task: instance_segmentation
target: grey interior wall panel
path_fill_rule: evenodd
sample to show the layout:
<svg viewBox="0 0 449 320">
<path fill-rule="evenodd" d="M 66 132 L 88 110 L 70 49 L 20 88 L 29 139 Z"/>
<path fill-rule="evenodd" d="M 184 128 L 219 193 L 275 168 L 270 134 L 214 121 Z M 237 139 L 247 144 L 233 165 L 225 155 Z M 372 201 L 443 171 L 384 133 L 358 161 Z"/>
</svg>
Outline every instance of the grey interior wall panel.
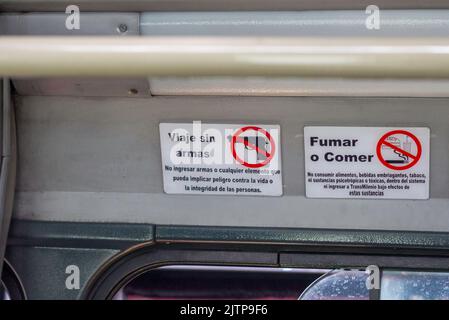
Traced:
<svg viewBox="0 0 449 320">
<path fill-rule="evenodd" d="M 14 214 L 16 218 L 53 221 L 140 222 L 163 224 L 325 228 L 433 231 L 449 231 L 449 151 L 447 147 L 449 108 L 449 99 L 407 98 L 310 98 L 268 97 L 263 98 L 245 97 L 157 97 L 149 99 L 109 98 L 21 97 L 16 97 L 19 153 L 18 181 Z M 425 126 L 431 129 L 430 200 L 403 200 L 309 199 L 304 196 L 304 172 L 303 129 L 305 125 L 372 126 Z M 158 126 L 160 122 L 187 122 L 193 120 L 214 123 L 273 123 L 281 125 L 284 195 L 280 197 L 250 197 L 191 195 L 168 195 L 163 193 L 160 147 Z"/>
<path fill-rule="evenodd" d="M 13 80 L 14 87 L 17 93 L 21 95 L 54 96 L 82 96 L 93 97 L 98 96 L 121 97 L 146 97 L 151 96 L 148 79 L 111 78 L 58 78 L 32 78 L 24 79 L 22 78 Z M 449 84 L 448 87 L 448 94 L 449 96 Z"/>
<path fill-rule="evenodd" d="M 219 77 L 191 77 L 187 78 L 166 77 L 162 78 L 152 78 L 148 79 L 151 94 L 155 96 L 164 96 L 171 95 L 182 96 L 188 95 L 211 96 L 335 96 L 372 96 L 395 97 L 449 97 L 449 80 L 443 80 L 427 79 L 423 80 L 411 79 L 383 79 L 379 80 L 365 79 L 343 79 L 337 78 L 329 79 L 323 78 L 319 79 L 309 78 L 287 78 L 249 77 L 245 78 Z M 28 86 L 28 90 L 19 92 L 26 95 L 37 94 L 33 87 Z M 57 93 L 53 89 L 53 95 Z"/>
<path fill-rule="evenodd" d="M 66 29 L 66 20 L 69 15 L 64 10 L 59 13 L 22 13 L 0 14 L 0 35 L 39 35 L 68 36 L 72 35 L 76 36 L 89 35 L 139 35 L 139 13 L 90 13 L 81 11 L 80 18 L 80 29 Z M 117 28 L 121 25 L 126 25 L 126 32 L 122 32 Z"/>
<path fill-rule="evenodd" d="M 367 15 L 364 10 L 341 10 L 339 11 L 267 12 L 171 12 L 164 13 L 158 12 L 149 12 L 141 14 L 140 27 L 142 35 L 187 36 L 196 36 L 200 35 L 209 36 L 215 35 L 220 36 L 352 36 L 374 37 L 383 36 L 417 37 L 422 36 L 449 36 L 449 10 L 380 10 L 380 24 L 379 29 L 368 29 L 366 25 Z"/>
<path fill-rule="evenodd" d="M 360 79 L 356 80 L 335 78 L 331 79 L 288 78 L 248 77 L 190 77 L 184 78 L 164 77 L 147 79 L 93 78 L 48 78 L 14 79 L 13 83 L 17 94 L 25 96 L 54 96 L 117 97 L 183 96 L 327 96 L 373 96 L 396 97 L 449 97 L 449 80 L 384 79 L 380 80 Z"/>
<path fill-rule="evenodd" d="M 367 29 L 366 24 L 367 15 L 364 10 L 268 12 L 257 11 L 219 12 L 144 12 L 140 14 L 136 12 L 111 13 L 103 12 L 83 12 L 81 6 L 80 23 L 80 29 L 67 30 L 65 23 L 68 16 L 64 11 L 57 13 L 4 13 L 0 15 L 0 34 L 15 35 L 140 35 L 165 36 L 169 35 L 178 36 L 212 36 L 216 35 L 225 36 L 359 36 L 415 36 L 449 36 L 449 10 L 380 10 L 380 29 Z M 121 25 L 126 25 L 126 32 L 122 32 L 117 28 Z"/>
</svg>

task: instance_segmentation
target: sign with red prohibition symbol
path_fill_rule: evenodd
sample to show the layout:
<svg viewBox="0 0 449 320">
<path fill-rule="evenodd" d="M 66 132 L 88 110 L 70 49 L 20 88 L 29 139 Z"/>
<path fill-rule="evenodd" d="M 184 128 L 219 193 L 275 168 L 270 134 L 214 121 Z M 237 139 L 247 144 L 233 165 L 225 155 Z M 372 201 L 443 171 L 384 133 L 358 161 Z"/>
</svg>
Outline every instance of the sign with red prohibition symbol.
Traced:
<svg viewBox="0 0 449 320">
<path fill-rule="evenodd" d="M 304 147 L 306 196 L 310 198 L 373 199 L 416 199 L 425 200 L 430 198 L 430 128 L 424 127 L 373 127 L 305 126 L 304 131 Z"/>
</svg>

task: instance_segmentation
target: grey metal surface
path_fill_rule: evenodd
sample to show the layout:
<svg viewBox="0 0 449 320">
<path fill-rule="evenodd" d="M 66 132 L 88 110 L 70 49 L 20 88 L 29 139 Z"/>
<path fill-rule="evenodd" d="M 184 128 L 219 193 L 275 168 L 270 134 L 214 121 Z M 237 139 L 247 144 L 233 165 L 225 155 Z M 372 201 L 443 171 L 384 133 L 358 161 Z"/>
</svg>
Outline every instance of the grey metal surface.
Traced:
<svg viewBox="0 0 449 320">
<path fill-rule="evenodd" d="M 90 13 L 81 11 L 80 18 L 80 29 L 76 29 L 70 30 L 66 28 L 66 20 L 69 15 L 64 10 L 59 13 L 22 13 L 0 14 L 0 35 L 62 35 L 66 36 L 95 35 L 127 36 L 134 35 L 139 35 L 139 13 Z M 118 26 L 124 24 L 128 27 L 125 33 L 118 32 Z"/>
<path fill-rule="evenodd" d="M 0 153 L 1 158 L 0 173 L 0 277 L 2 272 L 3 261 L 11 218 L 13 209 L 13 203 L 16 179 L 16 138 L 14 112 L 10 83 L 9 79 L 0 79 L 1 91 L 0 114 L 1 124 L 0 129 L 1 149 Z"/>
<path fill-rule="evenodd" d="M 254 77 L 242 78 L 220 77 L 201 77 L 179 78 L 168 77 L 164 78 L 152 78 L 148 79 L 151 89 L 151 94 L 164 96 L 168 95 L 183 96 L 187 95 L 210 96 L 349 96 L 414 97 L 449 97 L 449 81 L 444 80 L 390 79 L 375 80 L 369 79 L 360 79 L 356 80 L 346 79 L 281 78 Z M 36 91 L 29 90 L 23 93 L 29 94 Z"/>
<path fill-rule="evenodd" d="M 111 249 L 126 249 L 130 247 L 144 243 L 149 244 L 154 241 L 154 226 L 145 224 L 125 224 L 103 223 L 71 223 L 49 222 L 22 220 L 15 220 L 11 222 L 8 244 L 10 246 L 29 244 L 36 246 L 61 247 L 84 248 Z"/>
<path fill-rule="evenodd" d="M 406 79 L 400 80 L 388 79 L 380 80 L 360 79 L 356 80 L 342 79 L 279 78 L 250 77 L 246 78 L 228 77 L 200 77 L 178 78 L 166 77 L 164 78 L 136 79 L 125 79 L 109 78 L 105 79 L 85 78 L 52 78 L 14 79 L 13 83 L 17 93 L 26 96 L 48 96 L 101 97 L 139 97 L 160 96 L 365 96 L 394 97 L 449 97 L 449 80 L 418 80 Z"/>
<path fill-rule="evenodd" d="M 17 97 L 18 123 L 20 154 L 17 190 L 14 214 L 16 218 L 52 221 L 134 222 L 160 224 L 350 229 L 408 230 L 413 231 L 449 231 L 448 217 L 449 199 L 449 151 L 446 147 L 449 133 L 446 121 L 449 115 L 448 99 L 378 98 L 262 98 L 174 97 L 145 99 L 32 97 Z M 424 201 L 382 200 L 340 200 L 306 199 L 304 194 L 303 129 L 305 125 L 374 126 L 422 126 L 431 128 L 431 199 Z M 260 197 L 232 197 L 209 196 L 169 195 L 163 193 L 158 126 L 159 122 L 185 122 L 194 120 L 215 123 L 277 123 L 281 125 L 284 180 L 284 196 L 278 198 Z"/>
<path fill-rule="evenodd" d="M 348 266 L 356 268 L 365 268 L 370 265 L 375 265 L 381 268 L 395 268 L 403 270 L 417 269 L 448 270 L 449 258 L 445 257 L 420 256 L 378 255 L 343 255 L 327 254 L 301 253 L 281 253 L 279 262 L 282 267 L 298 267 L 309 268 L 313 266 L 315 268 L 321 268 L 325 266 L 328 268 L 347 268 Z"/>
<path fill-rule="evenodd" d="M 77 299 L 81 295 L 84 288 L 89 280 L 103 263 L 119 252 L 118 250 L 109 249 L 87 248 L 57 248 L 24 246 L 18 246 L 8 250 L 8 260 L 13 265 L 19 276 L 25 288 L 28 299 L 60 300 Z M 80 273 L 80 290 L 70 290 L 66 288 L 66 279 L 69 275 L 65 272 L 68 265 L 75 265 L 79 267 Z"/>
<path fill-rule="evenodd" d="M 225 11 L 248 10 L 298 10 L 363 9 L 367 6 L 373 4 L 373 0 L 362 0 L 358 1 L 350 0 L 279 0 L 275 1 L 265 0 L 230 0 L 226 1 L 216 0 L 140 0 L 118 1 L 111 2 L 110 0 L 78 0 L 77 3 L 86 11 L 104 10 L 113 11 L 193 11 L 198 10 L 207 11 L 214 10 Z M 64 11 L 66 6 L 74 3 L 68 0 L 0 0 L 0 10 L 5 11 Z M 388 9 L 421 8 L 449 8 L 448 0 L 399 0 L 395 1 L 387 0 L 377 0 L 375 4 L 382 8 Z"/>
<path fill-rule="evenodd" d="M 415 37 L 424 36 L 444 36 L 449 35 L 449 10 L 385 10 L 381 10 L 379 29 L 367 29 L 366 20 L 369 15 L 364 10 L 306 11 L 291 11 L 265 12 L 261 11 L 213 12 L 144 12 L 140 14 L 136 12 L 109 13 L 105 12 L 83 12 L 81 6 L 80 29 L 68 30 L 65 24 L 68 15 L 63 12 L 57 13 L 44 12 L 16 13 L 6 13 L 0 14 L 0 34 L 9 35 L 130 35 L 173 36 L 196 36 L 200 35 L 211 36 L 352 36 L 400 36 L 404 37 L 411 36 Z M 123 33 L 118 30 L 119 25 L 127 25 L 127 31 Z"/>
<path fill-rule="evenodd" d="M 337 248 L 352 248 L 353 252 L 357 251 L 367 253 L 375 249 L 383 250 L 394 249 L 398 255 L 400 249 L 408 249 L 417 250 L 430 248 L 444 252 L 449 249 L 449 237 L 447 233 L 432 233 L 377 231 L 349 230 L 274 228 L 260 228 L 201 226 L 186 226 L 160 225 L 155 227 L 155 242 L 166 243 L 246 243 L 269 245 L 279 245 L 293 247 L 312 247 L 314 252 L 319 251 L 329 251 L 332 246 L 331 252 L 336 252 Z"/>
<path fill-rule="evenodd" d="M 449 10 L 380 10 L 380 29 L 367 29 L 366 22 L 368 15 L 364 10 L 341 10 L 331 11 L 321 10 L 323 11 L 269 12 L 170 12 L 165 13 L 157 12 L 149 12 L 141 14 L 140 23 L 141 35 L 177 36 L 181 35 L 190 36 L 202 35 L 207 36 L 319 36 L 362 36 L 366 37 L 391 36 L 411 37 L 424 36 L 449 36 Z"/>
<path fill-rule="evenodd" d="M 131 79 L 109 78 L 82 78 L 78 79 L 74 78 L 31 78 L 29 79 L 14 79 L 13 84 L 18 94 L 22 95 L 55 96 L 53 95 L 64 96 L 82 96 L 93 97 L 97 96 L 119 97 L 147 97 L 151 96 L 150 88 L 147 79 Z"/>
</svg>

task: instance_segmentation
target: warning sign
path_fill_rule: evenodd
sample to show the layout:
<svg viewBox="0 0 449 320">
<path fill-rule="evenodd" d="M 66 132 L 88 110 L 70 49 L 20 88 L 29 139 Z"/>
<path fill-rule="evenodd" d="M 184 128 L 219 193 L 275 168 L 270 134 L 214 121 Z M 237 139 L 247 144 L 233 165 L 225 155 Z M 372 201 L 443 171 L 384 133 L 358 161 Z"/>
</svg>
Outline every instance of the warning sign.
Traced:
<svg viewBox="0 0 449 320">
<path fill-rule="evenodd" d="M 429 199 L 430 132 L 429 128 L 394 128 L 372 127 L 338 127 L 310 126 L 304 128 L 305 162 L 306 196 L 312 198 L 354 198 L 377 199 Z"/>
<path fill-rule="evenodd" d="M 160 123 L 160 131 L 164 192 L 171 194 L 198 194 L 282 196 L 282 177 L 280 151 L 280 125 L 211 124 L 207 124 L 196 121 L 192 123 Z"/>
</svg>

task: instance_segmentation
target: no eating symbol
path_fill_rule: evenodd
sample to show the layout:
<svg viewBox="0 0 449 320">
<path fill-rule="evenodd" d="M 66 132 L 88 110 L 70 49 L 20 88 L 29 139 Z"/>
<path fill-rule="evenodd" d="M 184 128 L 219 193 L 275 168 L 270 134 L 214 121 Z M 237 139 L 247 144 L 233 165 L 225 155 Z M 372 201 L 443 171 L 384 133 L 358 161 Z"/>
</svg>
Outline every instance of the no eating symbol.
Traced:
<svg viewBox="0 0 449 320">
<path fill-rule="evenodd" d="M 376 150 L 377 156 L 381 163 L 388 168 L 395 170 L 405 170 L 411 168 L 419 162 L 422 152 L 422 147 L 418 138 L 411 133 L 405 130 L 394 130 L 386 133 L 379 139 Z"/>
<path fill-rule="evenodd" d="M 259 168 L 265 166 L 272 160 L 275 153 L 275 144 L 274 140 L 268 131 L 259 127 L 253 126 L 248 126 L 241 128 L 235 132 L 231 139 L 231 149 L 232 155 L 237 162 L 247 167 L 254 168 Z M 245 160 L 245 154 L 239 154 L 236 147 L 239 143 L 243 144 L 244 148 L 239 150 L 255 150 L 257 155 L 254 161 Z"/>
</svg>

